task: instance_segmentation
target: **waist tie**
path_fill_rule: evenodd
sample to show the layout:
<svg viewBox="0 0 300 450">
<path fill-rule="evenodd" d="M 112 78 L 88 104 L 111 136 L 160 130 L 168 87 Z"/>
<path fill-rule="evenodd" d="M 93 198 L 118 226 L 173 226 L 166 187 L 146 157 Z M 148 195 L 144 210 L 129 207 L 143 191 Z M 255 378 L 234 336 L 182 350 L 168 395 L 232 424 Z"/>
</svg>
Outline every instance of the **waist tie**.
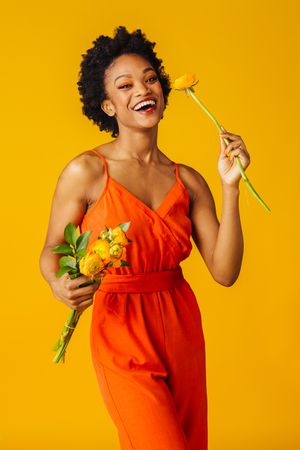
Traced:
<svg viewBox="0 0 300 450">
<path fill-rule="evenodd" d="M 177 265 L 174 269 L 158 271 L 148 271 L 143 273 L 125 274 L 114 274 L 106 273 L 99 286 L 98 290 L 106 292 L 148 292 L 169 289 L 176 286 L 184 280 L 183 274 L 181 266 Z"/>
</svg>

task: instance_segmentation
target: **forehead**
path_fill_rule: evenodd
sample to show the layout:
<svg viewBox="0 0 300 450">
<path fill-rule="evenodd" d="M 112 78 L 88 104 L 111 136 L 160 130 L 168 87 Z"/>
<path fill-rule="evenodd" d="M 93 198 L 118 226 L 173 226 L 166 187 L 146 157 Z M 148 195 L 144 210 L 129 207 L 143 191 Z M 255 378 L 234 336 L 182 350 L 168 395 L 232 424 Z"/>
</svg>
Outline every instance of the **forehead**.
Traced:
<svg viewBox="0 0 300 450">
<path fill-rule="evenodd" d="M 151 67 L 154 71 L 154 68 L 148 60 L 137 54 L 123 54 L 115 59 L 107 69 L 106 74 L 108 80 L 114 82 L 116 77 L 125 74 L 130 76 L 139 75 L 143 74 L 144 69 L 150 70 Z"/>
</svg>

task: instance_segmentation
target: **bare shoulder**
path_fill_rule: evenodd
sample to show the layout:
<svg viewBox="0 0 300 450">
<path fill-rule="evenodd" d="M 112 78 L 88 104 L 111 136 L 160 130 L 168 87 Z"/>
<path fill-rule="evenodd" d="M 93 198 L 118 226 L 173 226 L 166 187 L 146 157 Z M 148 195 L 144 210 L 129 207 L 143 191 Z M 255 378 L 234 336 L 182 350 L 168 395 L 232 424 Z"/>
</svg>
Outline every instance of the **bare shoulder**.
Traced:
<svg viewBox="0 0 300 450">
<path fill-rule="evenodd" d="M 64 167 L 60 175 L 60 178 L 64 178 L 66 183 L 68 179 L 71 183 L 77 182 L 84 183 L 90 183 L 93 179 L 94 175 L 99 177 L 99 169 L 102 164 L 99 157 L 91 150 L 86 150 L 74 156 Z"/>
<path fill-rule="evenodd" d="M 53 195 L 48 228 L 44 246 L 54 246 L 59 242 L 63 242 L 64 238 L 64 231 L 66 224 L 71 223 L 76 225 L 80 224 L 87 209 L 89 202 L 89 195 L 91 195 L 92 187 L 96 185 L 95 181 L 101 171 L 101 160 L 92 152 L 88 150 L 74 156 L 74 157 L 65 164 L 59 175 Z"/>
<path fill-rule="evenodd" d="M 189 194 L 192 204 L 196 202 L 197 200 L 201 199 L 201 201 L 206 200 L 211 202 L 213 199 L 211 191 L 207 182 L 203 175 L 198 171 L 194 168 L 185 164 L 178 164 L 179 176 L 186 188 Z"/>
<path fill-rule="evenodd" d="M 101 171 L 98 161 L 94 161 L 99 159 L 94 153 L 89 150 L 80 153 L 72 157 L 72 159 L 67 162 L 61 171 L 59 175 L 55 191 L 55 198 L 61 199 L 65 203 L 70 200 L 77 201 L 78 207 L 80 204 L 84 212 L 85 211 L 89 200 L 88 197 L 91 186 L 95 180 L 99 177 L 99 171 Z"/>
</svg>

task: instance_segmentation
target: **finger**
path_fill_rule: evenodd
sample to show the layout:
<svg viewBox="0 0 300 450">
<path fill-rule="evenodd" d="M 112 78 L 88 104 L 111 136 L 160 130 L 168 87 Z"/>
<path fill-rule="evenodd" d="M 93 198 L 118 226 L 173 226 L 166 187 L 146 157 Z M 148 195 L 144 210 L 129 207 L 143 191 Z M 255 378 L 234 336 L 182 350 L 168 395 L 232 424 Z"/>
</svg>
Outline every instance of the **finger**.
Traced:
<svg viewBox="0 0 300 450">
<path fill-rule="evenodd" d="M 70 285 L 71 281 L 72 281 L 70 276 L 68 272 L 67 272 L 63 274 L 61 278 L 64 279 L 66 284 Z"/>
<path fill-rule="evenodd" d="M 233 149 L 230 153 L 231 156 L 237 156 L 242 154 L 242 150 L 238 148 L 239 149 Z"/>
<path fill-rule="evenodd" d="M 235 141 L 234 141 L 229 144 L 228 145 L 226 148 L 225 152 L 227 155 L 233 150 L 236 148 L 242 148 L 241 141 L 239 140 Z"/>
<path fill-rule="evenodd" d="M 237 140 L 240 140 L 240 137 L 236 135 L 228 134 L 230 133 L 226 133 L 224 134 L 220 134 L 220 138 L 224 140 L 226 139 L 230 141 L 231 142 L 233 142 Z"/>
<path fill-rule="evenodd" d="M 72 306 L 76 306 L 80 305 L 83 301 L 87 301 L 93 299 L 93 295 L 89 294 L 90 295 L 87 295 L 69 300 L 70 304 L 74 305 Z"/>
<path fill-rule="evenodd" d="M 66 296 L 69 296 L 70 299 L 79 299 L 84 297 L 85 296 L 89 296 L 91 297 L 96 289 L 95 288 L 95 284 L 90 284 L 90 285 L 76 289 L 67 289 L 66 292 Z"/>
<path fill-rule="evenodd" d="M 222 157 L 225 158 L 226 158 L 226 144 L 224 140 L 220 137 L 220 152 Z"/>
<path fill-rule="evenodd" d="M 242 138 L 240 136 L 233 133 L 227 132 L 223 132 L 219 134 L 221 135 L 220 136 L 224 138 L 224 137 L 228 137 L 229 139 L 233 139 L 233 140 Z"/>
<path fill-rule="evenodd" d="M 77 289 L 80 284 L 82 284 L 87 281 L 90 281 L 90 277 L 83 275 L 82 275 L 78 277 L 73 279 L 73 280 L 67 282 L 68 285 L 70 289 Z M 79 289 L 81 289 L 80 287 Z"/>
<path fill-rule="evenodd" d="M 91 295 L 95 291 L 95 287 L 98 287 L 98 283 L 97 283 L 93 282 L 95 283 L 89 284 L 90 285 L 84 287 L 80 287 L 76 289 L 73 289 L 72 292 L 75 298 L 76 297 L 81 298 L 85 295 Z"/>
<path fill-rule="evenodd" d="M 244 150 L 239 149 L 235 149 L 230 152 L 230 160 L 233 160 L 235 156 L 237 156 L 241 159 L 243 160 L 245 159 L 246 161 L 247 157 L 243 151 Z"/>
<path fill-rule="evenodd" d="M 81 312 L 93 304 L 93 299 L 92 299 L 85 301 L 80 303 L 80 304 L 77 309 L 79 311 L 77 312 Z"/>
<path fill-rule="evenodd" d="M 239 146 L 242 147 L 243 145 L 242 141 L 239 139 L 237 140 L 235 140 L 231 142 L 227 145 L 226 149 L 230 149 L 230 150 L 234 148 L 239 147 Z"/>
</svg>

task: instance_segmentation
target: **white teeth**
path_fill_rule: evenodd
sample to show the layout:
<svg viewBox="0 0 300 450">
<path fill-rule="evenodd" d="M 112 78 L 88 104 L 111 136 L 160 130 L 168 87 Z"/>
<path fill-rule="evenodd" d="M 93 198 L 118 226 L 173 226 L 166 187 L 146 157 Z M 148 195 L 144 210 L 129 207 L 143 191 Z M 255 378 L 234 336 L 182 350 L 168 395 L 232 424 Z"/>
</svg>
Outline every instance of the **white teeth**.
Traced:
<svg viewBox="0 0 300 450">
<path fill-rule="evenodd" d="M 148 101 L 144 101 L 135 106 L 134 109 L 135 110 L 137 111 L 138 110 L 145 105 L 151 104 L 149 105 L 155 105 L 155 101 L 153 100 L 146 100 Z"/>
</svg>

